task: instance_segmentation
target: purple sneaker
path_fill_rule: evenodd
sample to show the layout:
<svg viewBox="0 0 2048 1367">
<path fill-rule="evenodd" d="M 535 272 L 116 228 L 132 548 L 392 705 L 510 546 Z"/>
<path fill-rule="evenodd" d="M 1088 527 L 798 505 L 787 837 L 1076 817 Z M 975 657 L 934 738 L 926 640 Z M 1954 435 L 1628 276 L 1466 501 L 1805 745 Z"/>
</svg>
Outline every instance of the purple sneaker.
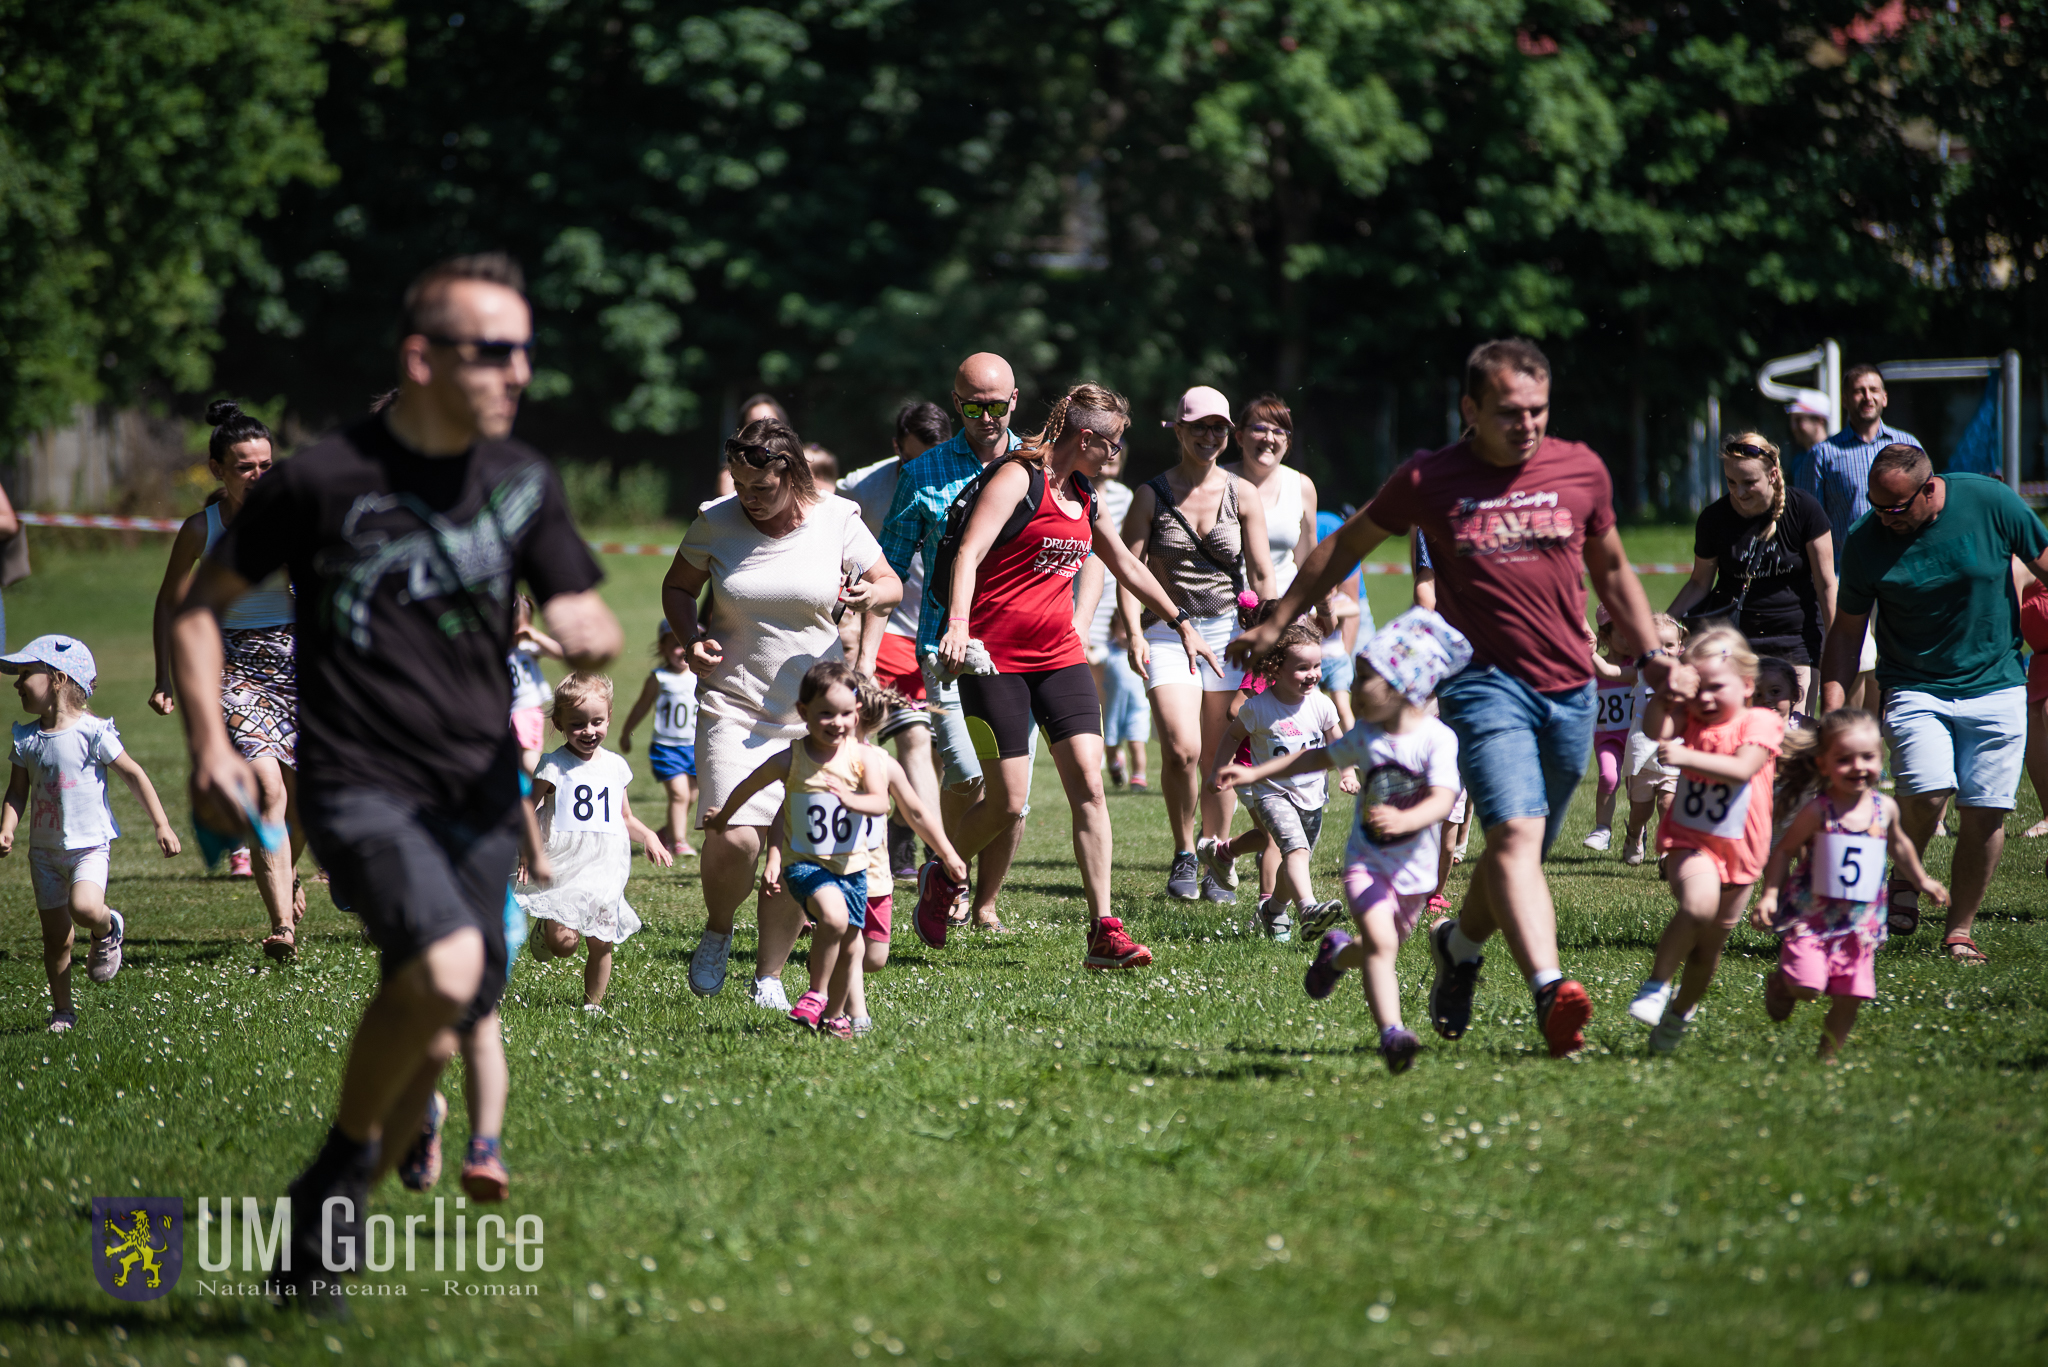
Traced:
<svg viewBox="0 0 2048 1367">
<path fill-rule="evenodd" d="M 1352 937 L 1340 930 L 1329 930 L 1321 939 L 1316 954 L 1304 974 L 1303 984 L 1308 997 L 1317 1000 L 1327 999 L 1335 989 L 1345 970 L 1335 963 L 1337 956 L 1352 943 Z"/>
<path fill-rule="evenodd" d="M 1386 1028 L 1382 1033 L 1379 1050 L 1390 1074 L 1399 1074 L 1407 1071 L 1423 1047 L 1418 1037 L 1404 1027 L 1395 1026 Z"/>
</svg>

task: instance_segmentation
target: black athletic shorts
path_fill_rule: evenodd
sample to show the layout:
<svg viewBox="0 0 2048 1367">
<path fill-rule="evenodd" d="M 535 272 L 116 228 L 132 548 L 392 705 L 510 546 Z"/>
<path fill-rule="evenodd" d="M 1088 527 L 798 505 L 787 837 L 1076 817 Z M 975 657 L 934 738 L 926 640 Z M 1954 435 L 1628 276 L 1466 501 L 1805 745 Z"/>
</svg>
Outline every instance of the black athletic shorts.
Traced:
<svg viewBox="0 0 2048 1367">
<path fill-rule="evenodd" d="M 508 963 L 505 930 L 508 885 L 517 863 L 521 822 L 516 804 L 496 823 L 459 819 L 421 809 L 387 792 L 359 787 L 301 790 L 299 808 L 308 843 L 328 876 L 335 901 L 360 917 L 382 956 L 382 976 L 388 980 L 432 944 L 466 927 L 475 927 L 483 936 L 486 970 L 477 994 L 456 1026 L 464 1032 L 496 1008 L 506 985 Z"/>
<path fill-rule="evenodd" d="M 987 675 L 962 674 L 959 679 L 962 708 L 979 758 L 1015 758 L 1027 755 L 1034 721 L 1054 744 L 1079 734 L 1102 735 L 1100 700 L 1090 667 L 1082 663 L 1055 670 Z"/>
</svg>

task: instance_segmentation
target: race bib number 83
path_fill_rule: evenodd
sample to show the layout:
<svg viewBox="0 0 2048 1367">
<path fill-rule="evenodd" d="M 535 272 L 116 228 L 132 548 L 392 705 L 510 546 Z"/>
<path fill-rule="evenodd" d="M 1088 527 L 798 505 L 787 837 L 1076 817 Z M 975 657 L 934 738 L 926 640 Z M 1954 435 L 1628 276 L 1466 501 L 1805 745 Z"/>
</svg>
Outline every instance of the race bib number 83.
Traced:
<svg viewBox="0 0 2048 1367">
<path fill-rule="evenodd" d="M 1816 896 L 1865 904 L 1874 901 L 1883 887 L 1886 864 L 1886 841 L 1880 837 L 1842 832 L 1821 832 L 1815 839 L 1811 867 L 1811 887 Z"/>
<path fill-rule="evenodd" d="M 1672 812 L 1673 819 L 1686 828 L 1728 839 L 1740 838 L 1743 833 L 1751 797 L 1750 781 L 1736 782 L 1701 778 L 1681 772 Z"/>
</svg>

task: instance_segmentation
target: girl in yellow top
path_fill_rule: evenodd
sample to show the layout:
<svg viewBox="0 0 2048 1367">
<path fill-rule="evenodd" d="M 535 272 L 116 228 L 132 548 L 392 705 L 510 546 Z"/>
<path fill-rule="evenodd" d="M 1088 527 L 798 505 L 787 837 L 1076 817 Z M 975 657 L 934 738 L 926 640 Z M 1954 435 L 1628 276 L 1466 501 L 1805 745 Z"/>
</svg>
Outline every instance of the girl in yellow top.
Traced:
<svg viewBox="0 0 2048 1367">
<path fill-rule="evenodd" d="M 706 829 L 722 829 L 725 811 L 738 811 L 756 794 L 772 784 L 783 783 L 786 795 L 763 886 L 784 882 L 815 923 L 810 961 L 812 986 L 789 1012 L 791 1020 L 816 1031 L 829 1016 L 837 1033 L 852 1033 L 849 1019 L 843 1032 L 835 1026 L 846 1015 L 852 967 L 862 954 L 861 938 L 868 906 L 867 874 L 872 860 L 870 834 L 888 815 L 891 767 L 886 754 L 860 740 L 859 676 L 841 661 L 819 661 L 804 675 L 796 707 L 806 726 L 805 738 L 764 762 L 740 783 L 720 809 L 703 814 Z"/>
</svg>

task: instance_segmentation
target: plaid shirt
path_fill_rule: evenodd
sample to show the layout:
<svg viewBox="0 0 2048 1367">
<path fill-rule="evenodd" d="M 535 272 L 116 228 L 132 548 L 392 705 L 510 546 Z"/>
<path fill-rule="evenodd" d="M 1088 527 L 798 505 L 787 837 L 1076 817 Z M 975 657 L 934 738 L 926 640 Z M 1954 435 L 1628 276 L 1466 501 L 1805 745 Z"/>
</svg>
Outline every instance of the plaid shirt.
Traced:
<svg viewBox="0 0 2048 1367">
<path fill-rule="evenodd" d="M 880 537 L 884 556 L 899 578 L 907 576 L 913 555 L 921 552 L 927 575 L 936 558 L 949 508 L 959 493 L 984 467 L 961 433 L 927 451 L 903 467 Z M 916 650 L 920 661 L 927 652 L 935 649 L 945 630 L 944 614 L 920 613 Z M 1015 449 L 1022 441 L 1013 433 L 1009 433 L 1009 449 Z"/>
<path fill-rule="evenodd" d="M 1843 430 L 1817 444 L 1795 462 L 1794 486 L 1819 499 L 1831 524 L 1836 562 L 1838 569 L 1850 528 L 1870 510 L 1867 493 L 1868 476 L 1875 457 L 1886 447 L 1896 443 L 1925 449 L 1915 436 L 1881 423 L 1873 439 L 1865 443 L 1851 428 Z"/>
</svg>

